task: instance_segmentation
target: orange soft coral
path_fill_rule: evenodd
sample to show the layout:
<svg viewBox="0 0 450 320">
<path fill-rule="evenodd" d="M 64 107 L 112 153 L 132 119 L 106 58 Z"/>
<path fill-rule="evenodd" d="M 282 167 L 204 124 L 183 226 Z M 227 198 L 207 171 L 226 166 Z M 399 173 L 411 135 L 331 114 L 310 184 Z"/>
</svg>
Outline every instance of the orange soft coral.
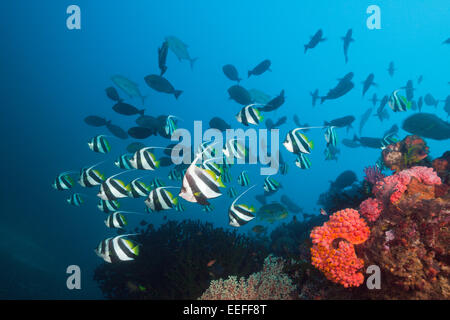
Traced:
<svg viewBox="0 0 450 320">
<path fill-rule="evenodd" d="M 358 286 L 363 283 L 364 277 L 360 270 L 363 266 L 363 260 L 357 257 L 354 248 L 354 244 L 360 244 L 366 241 L 370 235 L 370 231 L 367 225 L 356 210 L 350 209 L 344 209 L 333 214 L 328 221 L 323 226 L 314 228 L 311 233 L 313 245 L 311 249 L 312 263 L 315 267 L 322 271 L 329 280 L 341 284 L 345 287 Z M 337 245 L 335 241 L 338 241 Z"/>
<path fill-rule="evenodd" d="M 380 201 L 376 199 L 372 198 L 368 198 L 360 204 L 360 207 L 359 207 L 361 215 L 365 216 L 368 220 L 372 222 L 377 220 L 383 210 L 383 203 Z"/>
</svg>

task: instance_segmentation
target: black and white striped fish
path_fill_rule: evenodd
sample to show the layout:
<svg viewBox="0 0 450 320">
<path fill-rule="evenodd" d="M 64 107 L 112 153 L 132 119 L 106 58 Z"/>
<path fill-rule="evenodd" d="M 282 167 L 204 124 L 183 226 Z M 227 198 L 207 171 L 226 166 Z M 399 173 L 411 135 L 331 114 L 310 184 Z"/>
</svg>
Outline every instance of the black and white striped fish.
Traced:
<svg viewBox="0 0 450 320">
<path fill-rule="evenodd" d="M 151 209 L 152 212 L 171 209 L 178 203 L 178 198 L 174 197 L 170 192 L 165 189 L 168 187 L 160 187 L 155 189 L 154 189 L 149 193 L 148 197 L 145 201 L 146 206 Z"/>
<path fill-rule="evenodd" d="M 139 254 L 139 245 L 133 241 L 126 238 L 126 237 L 131 235 L 122 235 L 111 238 L 108 238 L 100 242 L 98 246 L 95 250 L 96 254 L 100 257 L 106 262 L 111 263 L 122 261 L 131 261 L 135 259 Z"/>
<path fill-rule="evenodd" d="M 178 201 L 178 202 L 175 206 L 175 210 L 179 212 L 181 212 L 185 211 L 185 210 L 184 206 L 182 202 Z"/>
<path fill-rule="evenodd" d="M 107 217 L 105 221 L 104 221 L 106 226 L 109 228 L 116 228 L 121 229 L 128 224 L 126 219 L 119 211 L 112 213 Z"/>
<path fill-rule="evenodd" d="M 326 143 L 327 141 L 327 146 L 331 146 L 336 147 L 337 143 L 337 136 L 335 131 L 335 127 L 331 126 L 326 128 L 325 137 Z"/>
<path fill-rule="evenodd" d="M 73 193 L 67 200 L 67 202 L 72 205 L 79 207 L 84 201 L 79 193 Z"/>
<path fill-rule="evenodd" d="M 254 103 L 246 106 L 242 108 L 236 116 L 237 121 L 241 123 L 246 126 L 250 124 L 257 125 L 263 120 L 263 117 L 258 109 L 254 107 Z"/>
<path fill-rule="evenodd" d="M 102 183 L 100 187 L 100 192 L 96 195 L 103 200 L 115 200 L 121 198 L 125 198 L 129 196 L 129 188 L 125 185 L 123 181 L 113 178 L 122 173 L 119 173 L 108 178 Z"/>
<path fill-rule="evenodd" d="M 244 159 L 247 157 L 248 153 L 248 149 L 237 140 L 239 139 L 231 139 L 226 142 L 225 150 L 224 148 L 223 153 L 227 158 L 231 158 Z"/>
<path fill-rule="evenodd" d="M 239 176 L 238 175 L 237 181 L 240 186 L 248 186 L 250 182 L 247 171 L 243 170 Z"/>
<path fill-rule="evenodd" d="M 108 213 L 112 212 L 117 211 L 120 206 L 119 202 L 116 200 L 100 200 L 97 206 L 98 209 L 103 212 Z"/>
<path fill-rule="evenodd" d="M 277 191 L 278 191 L 281 186 L 281 184 L 271 177 L 269 176 L 267 176 L 264 181 L 264 190 L 269 193 L 273 193 Z"/>
<path fill-rule="evenodd" d="M 147 170 L 154 170 L 160 167 L 160 161 L 156 160 L 156 158 L 153 153 L 149 152 L 148 150 L 153 148 L 151 147 L 147 147 L 139 150 L 134 154 L 132 160 L 131 158 L 130 162 L 134 169 Z"/>
<path fill-rule="evenodd" d="M 309 169 L 311 166 L 311 162 L 307 156 L 305 154 L 301 153 L 299 154 L 298 154 L 296 159 L 295 161 L 295 165 L 301 169 Z"/>
<path fill-rule="evenodd" d="M 237 196 L 237 192 L 235 188 L 234 187 L 230 187 L 227 191 L 228 196 L 231 198 L 235 198 Z"/>
<path fill-rule="evenodd" d="M 70 171 L 66 171 L 68 172 L 65 172 L 58 174 L 54 181 L 52 185 L 54 189 L 61 191 L 62 190 L 66 190 L 72 188 L 74 184 L 74 180 L 73 179 L 70 175 L 72 172 Z"/>
<path fill-rule="evenodd" d="M 405 98 L 405 97 L 398 94 L 399 90 L 395 90 L 391 95 L 389 99 L 388 103 L 391 109 L 395 112 L 401 112 L 406 111 L 406 110 L 411 108 L 412 103 Z"/>
<path fill-rule="evenodd" d="M 201 154 L 204 160 L 205 159 L 209 159 L 215 157 L 216 152 L 214 151 L 217 151 L 213 148 L 212 147 L 214 143 L 213 141 L 208 141 L 204 142 L 198 147 L 197 154 Z"/>
<path fill-rule="evenodd" d="M 297 128 L 295 129 L 290 131 L 286 136 L 285 140 L 283 144 L 288 151 L 295 154 L 304 153 L 309 154 L 314 145 L 312 141 L 308 140 L 308 139 L 303 133 L 297 132 L 303 128 Z"/>
<path fill-rule="evenodd" d="M 110 152 L 111 148 L 109 143 L 106 139 L 104 135 L 98 135 L 91 139 L 91 141 L 87 143 L 89 147 L 92 151 L 100 153 L 106 153 Z"/>
<path fill-rule="evenodd" d="M 133 167 L 130 162 L 130 161 L 132 157 L 128 154 L 122 154 L 114 164 L 119 168 L 127 170 L 129 170 L 133 169 Z"/>
<path fill-rule="evenodd" d="M 175 122 L 173 119 L 176 116 L 170 115 L 166 118 L 166 123 L 164 128 L 165 130 L 166 135 L 171 136 L 172 136 L 173 132 L 177 129 Z"/>
<path fill-rule="evenodd" d="M 208 205 L 203 206 L 202 211 L 207 212 L 212 212 L 214 209 L 214 207 L 210 204 Z"/>
<path fill-rule="evenodd" d="M 253 206 L 249 207 L 249 206 L 244 204 L 240 204 L 236 205 L 236 202 L 247 192 L 255 186 L 253 186 L 246 190 L 233 201 L 230 207 L 228 212 L 229 220 L 229 225 L 236 227 L 240 227 L 255 218 L 254 211 L 255 213 L 255 209 Z"/>
<path fill-rule="evenodd" d="M 129 197 L 134 198 L 144 197 L 148 196 L 149 192 L 150 192 L 151 188 L 141 181 L 138 180 L 142 178 L 142 176 L 131 181 L 129 185 L 125 188 L 129 191 L 128 192 Z"/>
<path fill-rule="evenodd" d="M 388 134 L 382 138 L 381 143 L 382 147 L 380 148 L 383 150 L 389 145 L 397 142 L 398 140 L 393 136 L 397 135 L 394 133 L 390 133 L 392 134 Z"/>
<path fill-rule="evenodd" d="M 209 204 L 208 199 L 219 197 L 221 194 L 219 187 L 225 187 L 220 177 L 217 177 L 214 173 L 209 170 L 197 167 L 196 164 L 202 155 L 202 153 L 198 153 L 196 157 L 187 170 L 183 178 L 182 187 L 179 196 L 189 202 L 194 202 L 204 205 Z M 210 149 L 205 149 L 204 152 L 206 152 Z M 208 148 L 212 148 L 211 144 Z"/>
<path fill-rule="evenodd" d="M 282 175 L 286 175 L 288 172 L 288 164 L 285 162 L 284 162 L 280 164 L 280 172 Z"/>
<path fill-rule="evenodd" d="M 161 187 L 164 187 L 165 185 L 166 184 L 157 177 L 155 177 L 150 184 L 151 188 L 154 189 Z"/>
<path fill-rule="evenodd" d="M 97 170 L 93 168 L 99 164 L 95 165 L 88 168 L 82 168 L 80 171 L 80 177 L 78 183 L 83 187 L 93 187 L 102 184 L 104 181 L 104 175 Z"/>
<path fill-rule="evenodd" d="M 217 177 L 222 176 L 223 172 L 223 168 L 218 164 L 212 161 L 217 160 L 217 158 L 206 159 L 202 164 L 202 167 L 205 169 L 209 170 L 214 173 Z"/>
</svg>

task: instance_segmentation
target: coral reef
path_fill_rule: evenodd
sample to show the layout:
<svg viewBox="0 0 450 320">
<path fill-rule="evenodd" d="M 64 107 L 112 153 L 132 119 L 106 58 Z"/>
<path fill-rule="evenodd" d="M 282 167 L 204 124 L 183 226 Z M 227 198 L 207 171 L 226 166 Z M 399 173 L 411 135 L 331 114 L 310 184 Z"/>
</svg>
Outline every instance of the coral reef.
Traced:
<svg viewBox="0 0 450 320">
<path fill-rule="evenodd" d="M 344 287 L 357 286 L 362 284 L 364 277 L 360 271 L 363 266 L 363 260 L 358 258 L 355 252 L 354 245 L 362 243 L 368 239 L 370 232 L 368 227 L 364 220 L 360 218 L 358 211 L 351 209 L 346 209 L 334 213 L 330 218 L 323 226 L 314 228 L 310 235 L 314 246 L 311 248 L 312 264 L 318 269 L 323 272 L 328 279 L 336 283 L 341 283 Z"/>
<path fill-rule="evenodd" d="M 222 228 L 214 228 L 212 224 L 198 221 L 185 220 L 181 222 L 169 221 L 156 229 L 151 224 L 145 229 L 140 230 L 137 240 L 142 246 L 139 256 L 133 261 L 123 263 L 109 264 L 104 263 L 96 269 L 94 277 L 106 298 L 113 299 L 196 299 L 207 289 L 211 280 L 230 275 L 246 276 L 259 270 L 264 259 L 268 254 L 265 247 L 250 238 L 233 231 L 227 231 Z M 211 265 L 212 259 L 217 261 Z"/>
<path fill-rule="evenodd" d="M 435 190 L 441 186 L 441 180 L 432 168 L 422 167 L 412 167 L 412 168 L 401 171 L 378 182 L 374 190 L 376 201 L 383 203 L 382 211 L 378 218 L 371 227 L 371 235 L 368 241 L 362 245 L 360 252 L 367 264 L 374 264 L 380 267 L 383 276 L 381 289 L 369 292 L 369 298 L 398 299 L 450 299 L 449 267 L 450 235 L 448 226 L 450 219 L 450 196 L 448 192 L 444 195 L 438 196 Z"/>
<path fill-rule="evenodd" d="M 385 176 L 379 168 L 375 165 L 374 166 L 370 166 L 365 168 L 364 171 L 365 175 L 364 180 L 370 183 L 371 185 L 375 185 L 378 181 L 383 179 Z"/>
<path fill-rule="evenodd" d="M 199 299 L 202 300 L 288 300 L 293 298 L 296 287 L 285 273 L 283 273 L 284 261 L 282 258 L 277 258 L 271 255 L 269 255 L 264 262 L 263 270 L 259 272 L 252 274 L 246 280 L 243 276 L 239 279 L 235 276 L 231 276 L 225 280 L 221 279 L 211 281 L 210 287 L 205 291 Z"/>
<path fill-rule="evenodd" d="M 428 158 L 429 149 L 424 140 L 420 137 L 416 135 L 409 135 L 399 142 L 388 145 L 382 152 L 382 158 L 385 166 L 396 172 L 418 165 L 429 165 L 430 160 Z"/>
<path fill-rule="evenodd" d="M 383 209 L 383 203 L 373 198 L 369 198 L 364 201 L 360 204 L 360 208 L 359 212 L 364 216 L 370 221 L 372 222 L 376 220 L 377 220 Z"/>
</svg>

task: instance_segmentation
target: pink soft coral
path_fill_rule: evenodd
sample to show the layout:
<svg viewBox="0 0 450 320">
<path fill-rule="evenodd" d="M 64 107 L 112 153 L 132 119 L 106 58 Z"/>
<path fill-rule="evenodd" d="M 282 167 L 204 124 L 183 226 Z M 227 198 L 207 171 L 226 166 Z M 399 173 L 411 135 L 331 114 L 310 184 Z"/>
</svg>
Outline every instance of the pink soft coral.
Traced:
<svg viewBox="0 0 450 320">
<path fill-rule="evenodd" d="M 383 210 L 383 203 L 380 201 L 374 198 L 368 198 L 359 205 L 360 213 L 364 216 L 370 221 L 372 222 L 377 220 Z"/>
</svg>

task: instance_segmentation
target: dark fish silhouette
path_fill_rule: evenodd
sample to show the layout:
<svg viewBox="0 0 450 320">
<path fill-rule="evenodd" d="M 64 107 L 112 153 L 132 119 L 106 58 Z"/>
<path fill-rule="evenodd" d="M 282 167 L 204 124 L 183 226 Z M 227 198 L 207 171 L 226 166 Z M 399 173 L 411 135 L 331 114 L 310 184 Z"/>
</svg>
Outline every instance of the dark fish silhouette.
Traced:
<svg viewBox="0 0 450 320">
<path fill-rule="evenodd" d="M 330 181 L 331 185 L 330 184 L 330 189 L 341 190 L 351 185 L 356 181 L 357 181 L 357 177 L 355 173 L 351 170 L 347 170 L 343 172 L 334 180 L 336 181 Z"/>
<path fill-rule="evenodd" d="M 183 91 L 181 90 L 176 90 L 168 80 L 163 77 L 158 75 L 153 74 L 145 77 L 144 79 L 148 86 L 156 91 L 169 94 L 173 94 L 176 99 L 180 96 Z"/>
<path fill-rule="evenodd" d="M 285 95 L 284 97 L 285 92 L 283 89 L 278 96 L 274 98 L 270 101 L 264 106 L 258 109 L 261 111 L 268 112 L 273 111 L 277 109 L 283 105 L 285 101 Z"/>
<path fill-rule="evenodd" d="M 422 108 L 423 104 L 423 98 L 421 95 L 418 100 L 417 104 L 419 111 L 420 112 Z"/>
<path fill-rule="evenodd" d="M 105 126 L 107 122 L 105 118 L 103 118 L 98 116 L 92 115 L 84 118 L 84 122 L 89 125 L 94 127 L 98 127 Z"/>
<path fill-rule="evenodd" d="M 396 70 L 394 66 L 394 62 L 392 60 L 389 64 L 389 66 L 387 70 L 390 76 L 393 77 L 395 70 Z"/>
<path fill-rule="evenodd" d="M 409 102 L 410 101 L 414 98 L 414 92 L 415 88 L 413 86 L 413 82 L 412 80 L 408 80 L 406 86 L 401 88 L 405 89 L 406 94 L 406 98 Z"/>
<path fill-rule="evenodd" d="M 339 128 L 347 127 L 347 132 L 351 127 L 352 129 L 352 123 L 354 122 L 355 118 L 354 116 L 350 115 L 348 116 L 346 116 L 329 121 L 324 121 L 324 126 L 331 126 Z"/>
<path fill-rule="evenodd" d="M 230 98 L 231 99 L 242 105 L 248 105 L 252 103 L 252 100 L 250 95 L 248 91 L 243 87 L 239 85 L 233 85 L 228 89 L 228 93 Z"/>
<path fill-rule="evenodd" d="M 143 139 L 147 138 L 153 134 L 153 130 L 148 128 L 142 127 L 133 127 L 128 130 L 128 134 L 132 137 L 138 139 Z"/>
<path fill-rule="evenodd" d="M 364 127 L 370 116 L 372 112 L 373 108 L 368 108 L 364 114 L 361 117 L 359 129 L 359 134 L 361 135 L 363 127 Z"/>
<path fill-rule="evenodd" d="M 109 121 L 106 125 L 107 129 L 115 136 L 118 138 L 122 139 L 126 139 L 128 138 L 128 134 L 120 127 L 111 123 L 111 121 Z"/>
<path fill-rule="evenodd" d="M 371 101 L 374 107 L 375 105 L 376 107 L 376 103 L 379 101 L 380 101 L 377 97 L 377 95 L 378 94 L 374 93 L 371 99 L 368 100 Z"/>
<path fill-rule="evenodd" d="M 255 67 L 251 70 L 248 71 L 248 77 L 250 77 L 252 75 L 260 75 L 268 70 L 268 71 L 272 71 L 270 69 L 271 61 L 267 59 L 260 63 Z"/>
<path fill-rule="evenodd" d="M 221 131 L 226 131 L 227 129 L 231 129 L 231 126 L 224 120 L 218 117 L 213 117 L 209 122 L 210 129 L 211 128 L 217 129 Z"/>
<path fill-rule="evenodd" d="M 376 83 L 374 83 L 374 74 L 372 73 L 370 73 L 366 79 L 366 80 L 362 82 L 363 86 L 363 88 L 362 95 L 364 96 L 368 89 L 372 86 L 376 86 Z"/>
<path fill-rule="evenodd" d="M 316 102 L 319 97 L 318 89 L 317 88 L 314 92 L 310 92 L 310 94 L 312 98 L 312 106 L 315 106 Z"/>
<path fill-rule="evenodd" d="M 350 80 L 353 78 L 353 74 L 354 73 L 350 72 L 341 79 L 340 78 L 339 82 L 335 88 L 329 90 L 329 91 L 326 96 L 321 97 L 321 104 L 326 100 L 336 99 L 340 97 L 341 97 L 347 93 L 354 87 L 354 83 Z"/>
<path fill-rule="evenodd" d="M 442 42 L 442 44 L 450 44 L 450 38 L 447 39 Z"/>
<path fill-rule="evenodd" d="M 430 93 L 427 93 L 424 98 L 424 101 L 426 105 L 431 106 L 437 107 L 439 100 L 434 98 Z"/>
<path fill-rule="evenodd" d="M 237 81 L 238 83 L 243 79 L 239 78 L 239 77 L 237 69 L 232 65 L 230 64 L 226 64 L 228 65 L 224 65 L 222 69 L 227 78 L 233 81 Z"/>
<path fill-rule="evenodd" d="M 167 55 L 168 51 L 168 42 L 166 41 L 164 41 L 161 47 L 162 48 L 158 48 L 158 65 L 161 72 L 160 75 L 161 76 L 165 73 L 167 69 L 166 62 Z"/>
<path fill-rule="evenodd" d="M 327 40 L 324 38 L 322 38 L 323 33 L 321 29 L 319 29 L 311 38 L 309 42 L 310 43 L 305 44 L 304 47 L 304 53 L 306 53 L 308 49 L 311 49 L 317 46 L 318 43 Z"/>
<path fill-rule="evenodd" d="M 344 37 L 342 37 L 342 39 L 344 43 L 344 51 L 345 61 L 347 64 L 348 60 L 348 50 L 350 43 L 354 41 L 354 40 L 352 37 L 352 29 L 349 29 Z"/>
<path fill-rule="evenodd" d="M 427 138 L 438 140 L 443 140 L 450 139 L 450 124 L 441 119 L 434 114 L 424 113 L 415 113 L 403 121 L 402 129 L 410 133 L 418 135 L 422 137 Z"/>
<path fill-rule="evenodd" d="M 356 148 L 361 147 L 361 144 L 357 141 L 349 139 L 344 139 L 342 140 L 342 144 L 343 144 L 348 147 L 351 148 Z"/>
<path fill-rule="evenodd" d="M 114 101 L 118 102 L 122 101 L 122 100 L 119 95 L 117 91 L 114 87 L 109 87 L 105 89 L 105 90 L 107 97 Z"/>
<path fill-rule="evenodd" d="M 145 110 L 145 109 L 140 110 L 133 106 L 129 104 L 122 102 L 117 102 L 112 108 L 114 111 L 122 115 L 134 115 L 138 114 L 143 115 Z"/>
<path fill-rule="evenodd" d="M 352 141 L 359 142 L 361 146 L 371 148 L 378 149 L 382 148 L 382 140 L 381 138 L 365 137 L 359 137 L 359 138 L 355 135 Z"/>
</svg>

